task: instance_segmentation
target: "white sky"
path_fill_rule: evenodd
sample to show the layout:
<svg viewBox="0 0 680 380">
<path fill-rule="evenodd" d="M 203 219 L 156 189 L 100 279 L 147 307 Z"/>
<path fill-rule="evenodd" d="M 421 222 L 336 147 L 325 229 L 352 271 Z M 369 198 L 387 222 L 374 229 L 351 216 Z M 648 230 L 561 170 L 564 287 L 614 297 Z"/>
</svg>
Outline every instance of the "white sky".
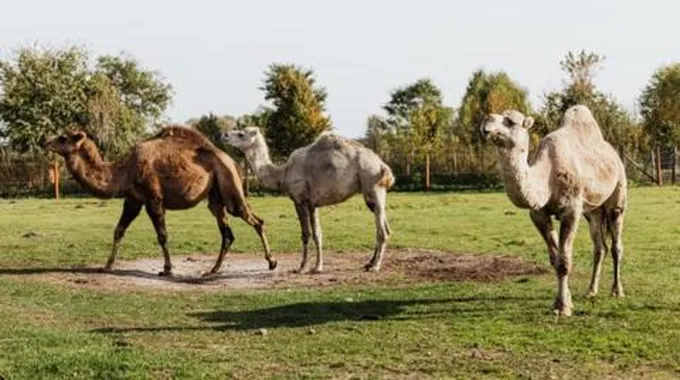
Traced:
<svg viewBox="0 0 680 380">
<path fill-rule="evenodd" d="M 15 0 L 1 2 L 0 55 L 5 56 L 12 48 L 37 43 L 60 47 L 73 43 L 83 45 L 95 54 L 116 54 L 124 50 L 139 59 L 144 67 L 157 70 L 172 83 L 176 94 L 167 115 L 177 123 L 208 112 L 237 115 L 254 111 L 265 100 L 259 88 L 268 65 L 273 62 L 291 62 L 315 69 L 318 81 L 328 89 L 327 108 L 335 126 L 342 133 L 353 137 L 362 135 L 368 115 L 380 112 L 392 89 L 424 77 L 430 77 L 443 90 L 447 104 L 457 106 L 473 69 L 482 68 L 505 71 L 530 92 L 535 106 L 543 92 L 561 87 L 564 77 L 557 62 L 570 50 L 590 49 L 606 56 L 604 68 L 597 76 L 596 83 L 603 91 L 611 93 L 628 109 L 632 110 L 641 90 L 654 70 L 661 65 L 680 59 L 680 1 L 580 0 L 565 1 L 537 0 L 472 0 L 460 1 L 350 0 L 334 1 L 312 0 L 172 1 Z"/>
</svg>

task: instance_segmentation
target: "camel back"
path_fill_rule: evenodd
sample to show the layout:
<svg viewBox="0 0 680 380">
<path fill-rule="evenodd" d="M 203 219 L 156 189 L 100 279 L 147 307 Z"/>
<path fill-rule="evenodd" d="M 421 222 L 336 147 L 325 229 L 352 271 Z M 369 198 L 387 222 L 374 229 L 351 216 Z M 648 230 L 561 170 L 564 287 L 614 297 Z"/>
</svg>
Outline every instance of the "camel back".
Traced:
<svg viewBox="0 0 680 380">
<path fill-rule="evenodd" d="M 349 139 L 331 132 L 324 132 L 319 135 L 313 143 L 309 146 L 309 150 L 313 151 L 336 150 L 341 150 L 345 149 L 349 147 L 354 147 L 365 148 L 363 145 L 351 139 Z"/>
<path fill-rule="evenodd" d="M 581 105 L 577 105 L 569 108 L 565 113 L 559 128 L 564 128 L 572 132 L 571 135 L 578 136 L 582 142 L 587 143 L 595 141 L 604 140 L 600 127 L 590 111 L 586 106 Z"/>
<path fill-rule="evenodd" d="M 159 139 L 175 138 L 197 146 L 212 149 L 216 149 L 215 145 L 201 132 L 194 128 L 178 125 L 169 125 L 164 127 L 156 134 L 147 140 L 147 141 Z"/>
<path fill-rule="evenodd" d="M 169 139 L 171 138 L 179 140 L 193 147 L 200 148 L 213 152 L 232 170 L 239 176 L 233 180 L 241 182 L 244 177 L 244 174 L 240 165 L 237 165 L 231 157 L 223 151 L 215 146 L 202 132 L 194 128 L 181 125 L 169 125 L 162 128 L 158 133 L 146 140 L 147 141 L 162 139 Z"/>
</svg>

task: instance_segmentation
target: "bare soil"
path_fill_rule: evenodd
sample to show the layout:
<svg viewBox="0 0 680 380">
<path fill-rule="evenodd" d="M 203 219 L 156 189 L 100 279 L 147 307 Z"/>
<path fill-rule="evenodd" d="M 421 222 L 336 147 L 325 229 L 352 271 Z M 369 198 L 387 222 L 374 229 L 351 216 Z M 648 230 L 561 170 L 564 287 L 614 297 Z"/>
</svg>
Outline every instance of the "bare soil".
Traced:
<svg viewBox="0 0 680 380">
<path fill-rule="evenodd" d="M 299 265 L 300 253 L 277 254 L 278 266 L 276 270 L 270 271 L 264 258 L 255 254 L 228 254 L 221 272 L 210 277 L 201 277 L 214 263 L 216 255 L 194 255 L 186 257 L 173 256 L 174 277 L 164 277 L 157 275 L 164 265 L 161 257 L 132 261 L 117 260 L 113 273 L 101 273 L 97 267 L 2 269 L 4 275 L 24 277 L 28 279 L 110 291 L 155 290 L 215 290 L 224 291 L 233 290 L 299 288 L 332 286 L 343 284 L 363 284 L 396 283 L 403 284 L 448 281 L 463 281 L 494 282 L 513 277 L 537 275 L 548 273 L 547 267 L 509 256 L 475 255 L 465 255 L 423 249 L 394 249 L 387 252 L 380 273 L 364 272 L 363 266 L 373 252 L 325 252 L 325 273 L 317 274 L 300 274 L 293 272 Z"/>
</svg>

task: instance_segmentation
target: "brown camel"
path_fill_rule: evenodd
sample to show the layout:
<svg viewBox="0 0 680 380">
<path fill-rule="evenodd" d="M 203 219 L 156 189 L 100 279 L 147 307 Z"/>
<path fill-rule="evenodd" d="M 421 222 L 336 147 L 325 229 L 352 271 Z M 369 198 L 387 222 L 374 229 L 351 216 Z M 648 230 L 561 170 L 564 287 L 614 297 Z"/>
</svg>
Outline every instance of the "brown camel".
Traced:
<svg viewBox="0 0 680 380">
<path fill-rule="evenodd" d="M 597 295 L 602 261 L 606 249 L 606 238 L 608 234 L 612 241 L 613 277 L 612 296 L 623 297 L 623 291 L 620 279 L 620 266 L 623 255 L 622 231 L 627 195 L 627 184 L 625 168 L 618 154 L 609 143 L 604 140 L 600 128 L 587 106 L 578 105 L 570 108 L 565 112 L 560 127 L 542 139 L 533 157 L 529 160 L 529 129 L 533 124 L 533 119 L 513 110 L 505 111 L 502 115 L 491 114 L 481 128 L 482 134 L 493 142 L 496 148 L 507 195 L 517 207 L 530 209 L 530 217 L 546 243 L 551 263 L 557 272 L 558 290 L 554 306 L 555 314 L 571 316 L 572 302 L 568 284 L 568 277 L 572 268 L 572 256 L 573 244 L 581 215 L 588 221 L 594 248 L 593 270 L 588 295 Z M 553 215 L 560 221 L 559 239 L 551 224 Z"/>
<path fill-rule="evenodd" d="M 122 239 L 126 230 L 144 206 L 156 230 L 158 242 L 164 255 L 164 270 L 159 275 L 172 275 L 172 266 L 169 252 L 166 246 L 167 236 L 164 216 L 166 210 L 176 210 L 192 208 L 207 196 L 209 209 L 216 219 L 222 238 L 220 253 L 214 266 L 206 275 L 217 273 L 230 246 L 235 239 L 227 220 L 227 213 L 241 218 L 254 228 L 260 237 L 269 266 L 273 270 L 277 264 L 271 255 L 263 221 L 252 212 L 244 196 L 241 179 L 236 164 L 227 154 L 217 148 L 199 131 L 185 127 L 174 125 L 164 128 L 154 136 L 139 143 L 120 161 L 111 163 L 103 160 L 95 144 L 83 131 L 75 130 L 49 140 L 45 143 L 45 147 L 65 158 L 67 169 L 82 186 L 100 198 L 124 198 L 123 212 L 115 229 L 111 254 L 103 270 L 111 271 Z"/>
</svg>

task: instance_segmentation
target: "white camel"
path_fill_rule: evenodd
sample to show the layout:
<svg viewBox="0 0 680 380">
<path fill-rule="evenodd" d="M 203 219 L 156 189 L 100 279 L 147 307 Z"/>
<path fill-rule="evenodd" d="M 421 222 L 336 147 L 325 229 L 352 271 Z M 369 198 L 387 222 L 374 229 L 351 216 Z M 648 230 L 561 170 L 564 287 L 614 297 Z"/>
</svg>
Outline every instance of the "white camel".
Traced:
<svg viewBox="0 0 680 380">
<path fill-rule="evenodd" d="M 312 273 L 323 272 L 322 234 L 317 208 L 343 202 L 353 195 L 362 192 L 367 207 L 374 213 L 376 229 L 376 242 L 372 259 L 365 266 L 366 271 L 379 271 L 390 232 L 385 210 L 387 190 L 395 183 L 391 169 L 374 152 L 358 143 L 329 132 L 322 133 L 312 144 L 295 150 L 284 165 L 276 165 L 272 163 L 265 139 L 258 127 L 248 127 L 243 130 L 235 130 L 227 132 L 223 135 L 223 141 L 243 151 L 250 166 L 262 185 L 267 188 L 281 190 L 293 200 L 302 231 L 302 259 L 298 272 L 306 272 L 308 261 L 308 244 L 311 233 L 316 247 L 316 264 Z"/>
<path fill-rule="evenodd" d="M 529 131 L 535 120 L 515 110 L 509 110 L 500 114 L 491 114 L 481 127 L 482 134 L 493 142 L 498 153 L 500 168 L 507 195 L 516 207 L 530 209 L 530 217 L 546 243 L 551 263 L 557 274 L 558 288 L 554 306 L 555 314 L 569 316 L 572 312 L 572 302 L 568 284 L 568 277 L 572 269 L 572 253 L 574 240 L 581 215 L 587 219 L 594 248 L 593 270 L 588 295 L 595 296 L 598 291 L 602 259 L 607 249 L 606 235 L 612 239 L 613 277 L 612 296 L 624 297 L 620 276 L 620 267 L 623 254 L 622 233 L 627 194 L 627 184 L 625 168 L 618 154 L 609 143 L 604 140 L 600 129 L 590 110 L 586 106 L 578 105 L 570 108 L 565 112 L 560 127 L 543 138 L 533 156 L 529 160 Z M 559 239 L 552 225 L 552 215 L 560 221 Z"/>
</svg>

